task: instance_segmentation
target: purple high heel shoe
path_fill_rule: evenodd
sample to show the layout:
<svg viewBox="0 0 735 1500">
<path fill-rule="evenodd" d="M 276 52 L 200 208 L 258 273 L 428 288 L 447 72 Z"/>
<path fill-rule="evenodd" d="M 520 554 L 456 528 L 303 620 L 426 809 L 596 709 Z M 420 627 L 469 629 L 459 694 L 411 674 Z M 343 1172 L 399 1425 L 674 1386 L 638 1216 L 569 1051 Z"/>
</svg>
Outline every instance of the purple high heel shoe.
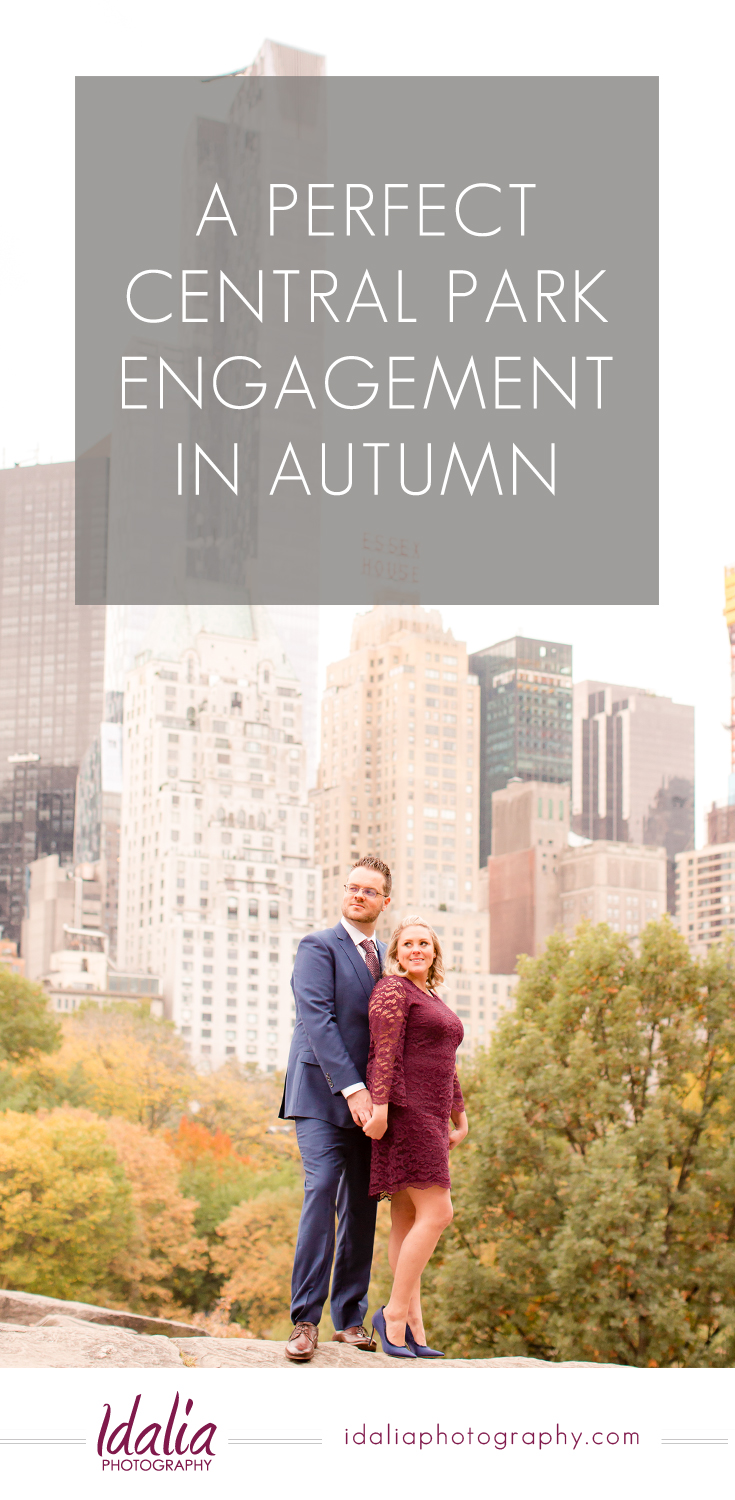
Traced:
<svg viewBox="0 0 735 1500">
<path fill-rule="evenodd" d="M 426 1345 L 418 1344 L 413 1335 L 409 1325 L 407 1323 L 406 1328 L 406 1342 L 408 1347 L 413 1350 L 416 1357 L 421 1358 L 440 1358 L 445 1357 L 444 1352 L 433 1349 Z"/>
<path fill-rule="evenodd" d="M 393 1357 L 413 1359 L 417 1357 L 413 1350 L 406 1345 L 400 1346 L 392 1344 L 388 1338 L 383 1308 L 381 1308 L 373 1315 L 372 1325 L 378 1334 L 384 1353 Z"/>
</svg>

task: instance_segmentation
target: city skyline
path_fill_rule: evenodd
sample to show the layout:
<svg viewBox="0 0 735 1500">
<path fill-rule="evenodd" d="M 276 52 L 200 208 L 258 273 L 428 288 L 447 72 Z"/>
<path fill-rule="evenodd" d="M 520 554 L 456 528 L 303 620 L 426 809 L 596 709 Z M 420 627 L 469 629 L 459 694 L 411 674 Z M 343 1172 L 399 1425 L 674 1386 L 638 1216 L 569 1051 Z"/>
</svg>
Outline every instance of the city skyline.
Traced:
<svg viewBox="0 0 735 1500">
<path fill-rule="evenodd" d="M 695 706 L 698 730 L 697 767 L 696 846 L 706 839 L 705 816 L 712 802 L 722 802 L 727 794 L 727 729 L 731 730 L 732 716 L 727 685 L 727 635 L 723 632 L 717 590 L 708 587 L 732 556 L 719 557 L 701 525 L 692 533 L 675 522 L 684 518 L 684 489 L 670 486 L 665 492 L 662 514 L 662 604 L 645 607 L 608 606 L 574 607 L 464 605 L 439 606 L 443 632 L 466 644 L 468 653 L 488 652 L 492 643 L 520 636 L 568 642 L 575 655 L 575 681 L 628 682 L 640 693 Z M 298 673 L 304 685 L 304 720 L 318 692 L 314 649 L 317 630 L 320 638 L 319 669 L 347 653 L 333 649 L 337 635 L 361 630 L 361 616 L 349 609 L 349 625 L 337 609 L 324 608 L 305 631 L 300 620 L 281 621 L 283 638 L 292 633 L 291 656 L 299 656 Z M 702 503 L 703 513 L 732 522 L 719 492 L 710 487 Z M 327 752 L 326 735 L 318 748 L 315 734 L 309 735 L 304 723 L 309 760 Z M 5 470 L 17 484 L 29 468 Z M 391 835 L 389 857 L 401 863 L 400 852 Z M 422 885 L 422 904 L 429 904 L 432 893 Z M 27 779 L 34 767 L 15 769 Z M 116 717 L 106 702 L 104 719 Z M 432 855 L 430 849 L 422 854 L 425 868 Z M 528 776 L 530 767 L 510 767 Z M 25 695 L 16 692 L 16 709 Z"/>
<path fill-rule="evenodd" d="M 574 683 L 587 679 L 629 683 L 637 689 L 692 706 L 695 712 L 695 846 L 700 849 L 707 841 L 706 816 L 712 804 L 727 801 L 730 764 L 731 675 L 729 634 L 723 616 L 723 570 L 735 555 L 735 537 L 731 552 L 716 556 L 701 635 L 707 649 L 693 636 L 691 619 L 680 607 L 664 614 L 661 606 L 546 606 L 542 604 L 497 605 L 426 605 L 440 610 L 444 627 L 466 642 L 469 655 L 514 636 L 570 642 L 574 653 Z M 347 655 L 355 610 L 347 606 L 322 606 L 320 612 L 320 691 L 324 688 L 327 663 Z"/>
</svg>

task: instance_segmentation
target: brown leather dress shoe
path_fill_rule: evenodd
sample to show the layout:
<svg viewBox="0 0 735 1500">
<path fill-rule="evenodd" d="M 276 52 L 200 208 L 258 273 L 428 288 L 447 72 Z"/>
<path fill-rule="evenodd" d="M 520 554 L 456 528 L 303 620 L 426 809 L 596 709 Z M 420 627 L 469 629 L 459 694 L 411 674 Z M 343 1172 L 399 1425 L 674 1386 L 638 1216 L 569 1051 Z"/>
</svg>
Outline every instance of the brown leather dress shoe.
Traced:
<svg viewBox="0 0 735 1500">
<path fill-rule="evenodd" d="M 296 1362 L 306 1362 L 312 1359 L 318 1344 L 318 1326 L 310 1322 L 299 1322 L 294 1327 L 291 1335 L 285 1347 L 285 1353 L 287 1357 Z"/>
<path fill-rule="evenodd" d="M 333 1333 L 332 1341 L 341 1342 L 363 1351 L 374 1352 L 376 1348 L 375 1340 L 363 1325 L 349 1327 L 345 1330 Z"/>
</svg>

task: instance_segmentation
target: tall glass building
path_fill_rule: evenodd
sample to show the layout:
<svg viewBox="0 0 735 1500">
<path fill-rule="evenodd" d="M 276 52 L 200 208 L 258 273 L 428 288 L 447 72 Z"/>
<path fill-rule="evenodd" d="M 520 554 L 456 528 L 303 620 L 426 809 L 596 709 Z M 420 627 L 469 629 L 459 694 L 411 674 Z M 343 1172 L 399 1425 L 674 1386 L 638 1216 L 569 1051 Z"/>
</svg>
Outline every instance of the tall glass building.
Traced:
<svg viewBox="0 0 735 1500">
<path fill-rule="evenodd" d="M 470 655 L 469 670 L 479 678 L 481 690 L 480 778 L 480 862 L 483 866 L 492 852 L 492 794 L 505 787 L 511 778 L 560 784 L 572 781 L 572 645 L 517 636 Z"/>
<path fill-rule="evenodd" d="M 5 938 L 19 942 L 26 895 L 26 868 L 34 859 L 56 852 L 62 863 L 72 862 L 75 784 L 79 763 L 99 725 L 103 710 L 105 613 L 103 605 L 75 605 L 74 464 L 69 462 L 0 470 L 0 923 Z"/>
</svg>

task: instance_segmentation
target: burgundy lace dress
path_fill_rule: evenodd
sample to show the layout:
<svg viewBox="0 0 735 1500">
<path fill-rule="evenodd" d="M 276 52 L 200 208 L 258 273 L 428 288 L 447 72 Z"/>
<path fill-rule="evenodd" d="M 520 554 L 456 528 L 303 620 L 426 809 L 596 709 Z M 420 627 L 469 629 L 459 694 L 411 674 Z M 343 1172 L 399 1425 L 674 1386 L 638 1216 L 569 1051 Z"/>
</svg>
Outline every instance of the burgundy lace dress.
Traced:
<svg viewBox="0 0 735 1500">
<path fill-rule="evenodd" d="M 389 1104 L 387 1133 L 379 1140 L 373 1139 L 369 1196 L 386 1197 L 407 1187 L 450 1186 L 448 1132 L 451 1112 L 465 1109 L 456 1071 L 455 1055 L 464 1035 L 462 1023 L 437 994 L 427 993 L 401 975 L 383 976 L 373 989 L 369 1005 L 370 1049 L 366 1082 L 375 1104 Z"/>
</svg>

